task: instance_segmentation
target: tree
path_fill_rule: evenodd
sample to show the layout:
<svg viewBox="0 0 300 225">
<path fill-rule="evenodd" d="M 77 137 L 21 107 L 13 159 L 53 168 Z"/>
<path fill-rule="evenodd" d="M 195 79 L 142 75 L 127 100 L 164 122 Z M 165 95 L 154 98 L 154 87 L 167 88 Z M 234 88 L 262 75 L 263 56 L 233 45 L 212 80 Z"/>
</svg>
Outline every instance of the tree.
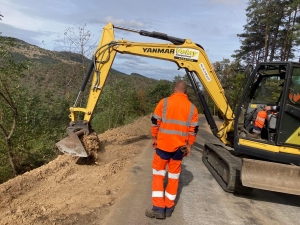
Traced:
<svg viewBox="0 0 300 225">
<path fill-rule="evenodd" d="M 18 100 L 20 96 L 18 92 L 20 91 L 20 86 L 18 82 L 22 72 L 26 67 L 26 63 L 17 63 L 14 61 L 9 49 L 14 44 L 11 38 L 4 38 L 0 35 L 0 43 L 2 43 L 0 47 L 0 101 L 2 106 L 0 109 L 1 120 L 0 121 L 0 134 L 5 138 L 6 149 L 11 167 L 14 175 L 18 174 L 16 158 L 14 156 L 12 149 L 12 138 L 16 128 L 19 117 L 18 107 Z"/>
<path fill-rule="evenodd" d="M 237 107 L 239 99 L 243 91 L 247 81 L 246 77 L 239 69 L 240 67 L 239 62 L 234 61 L 230 63 L 229 59 L 223 59 L 222 61 L 214 63 L 213 66 L 223 88 L 224 89 L 226 90 L 225 93 L 228 103 L 233 109 L 233 110 Z"/>
<path fill-rule="evenodd" d="M 173 90 L 174 86 L 172 82 L 165 80 L 159 80 L 159 81 L 155 87 L 147 93 L 148 102 L 151 104 L 154 110 L 155 105 L 163 98 L 170 96 L 173 92 Z"/>
<path fill-rule="evenodd" d="M 176 75 L 173 80 L 174 84 L 175 83 L 182 80 L 182 77 L 180 75 Z"/>
<path fill-rule="evenodd" d="M 196 95 L 195 91 L 194 91 L 187 74 L 186 74 L 183 76 L 178 75 L 174 77 L 173 82 L 174 84 L 179 81 L 182 80 L 186 82 L 187 86 L 187 95 L 190 101 L 199 109 L 200 105 L 200 104 Z M 196 85 L 200 86 L 199 85 L 199 82 L 196 81 Z M 198 110 L 201 111 L 201 110 L 202 109 Z"/>
<path fill-rule="evenodd" d="M 92 122 L 93 127 L 99 132 L 103 132 L 108 129 L 115 128 L 119 126 L 127 123 L 140 116 L 143 116 L 150 112 L 150 108 L 148 105 L 146 93 L 144 90 L 138 89 L 130 85 L 131 84 L 123 79 L 119 79 L 112 84 L 105 86 L 102 93 L 101 92 L 100 98 L 95 110 L 94 115 Z M 151 111 L 153 110 L 151 107 Z"/>
<path fill-rule="evenodd" d="M 295 57 L 294 53 L 295 49 L 299 44 L 299 26 L 300 16 L 299 12 L 300 0 L 293 1 L 269 0 L 250 0 L 246 9 L 247 23 L 244 27 L 244 33 L 237 35 L 240 39 L 241 45 L 240 49 L 236 50 L 232 57 L 245 63 L 254 65 L 262 61 L 266 61 L 281 60 L 279 61 L 291 60 Z"/>
<path fill-rule="evenodd" d="M 86 28 L 86 24 L 82 25 L 75 25 L 72 27 L 67 28 L 64 32 L 63 41 L 63 46 L 59 46 L 60 48 L 69 53 L 70 62 L 75 53 L 81 55 L 81 63 L 80 61 L 81 69 L 81 78 L 83 79 L 88 68 L 89 63 L 96 45 L 96 41 L 93 39 L 94 35 Z M 67 73 L 63 72 L 63 76 L 66 77 L 65 90 L 66 88 L 66 94 L 69 95 L 73 87 L 74 81 L 78 72 L 76 66 L 73 60 L 71 67 L 67 69 Z M 79 100 L 79 107 L 87 97 L 84 92 Z"/>
<path fill-rule="evenodd" d="M 284 19 L 283 23 L 284 27 L 282 30 L 282 34 L 281 38 L 282 42 L 281 49 L 282 47 L 281 54 L 281 59 L 282 61 L 287 60 L 294 57 L 293 53 L 295 50 L 293 47 L 300 44 L 299 30 L 300 14 L 299 12 L 300 2 L 299 0 L 295 1 L 292 1 L 287 5 L 286 10 L 284 15 Z"/>
<path fill-rule="evenodd" d="M 1 16 L 2 18 L 3 16 L 4 15 L 0 14 L 0 21 L 2 21 L 2 20 Z M 0 32 L 0 36 L 2 33 L 3 32 Z"/>
<path fill-rule="evenodd" d="M 75 25 L 72 27 L 67 28 L 64 32 L 64 45 L 66 50 L 67 48 L 67 51 L 79 54 L 82 56 L 82 63 L 84 63 L 88 57 L 90 60 L 92 55 L 95 48 L 96 42 L 93 37 L 95 36 L 86 28 L 86 24 L 83 25 Z"/>
</svg>

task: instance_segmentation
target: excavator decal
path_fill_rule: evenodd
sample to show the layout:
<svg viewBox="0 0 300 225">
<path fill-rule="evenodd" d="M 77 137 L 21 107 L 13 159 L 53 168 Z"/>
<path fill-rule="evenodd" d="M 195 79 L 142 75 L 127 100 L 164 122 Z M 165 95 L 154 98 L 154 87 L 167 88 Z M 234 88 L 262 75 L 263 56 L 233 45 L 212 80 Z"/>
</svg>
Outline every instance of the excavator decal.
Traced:
<svg viewBox="0 0 300 225">
<path fill-rule="evenodd" d="M 144 53 L 159 53 L 170 54 L 174 54 L 174 49 L 167 49 L 151 48 L 143 48 Z"/>
<path fill-rule="evenodd" d="M 176 48 L 176 55 L 184 57 L 189 57 L 193 59 L 198 59 L 199 52 L 200 51 L 186 48 Z"/>
<path fill-rule="evenodd" d="M 185 48 L 176 48 L 175 54 L 174 55 L 174 59 L 184 60 L 188 61 L 197 62 L 199 57 L 199 51 L 197 50 Z"/>
<path fill-rule="evenodd" d="M 209 82 L 211 81 L 211 78 L 208 73 L 203 63 L 200 63 L 199 65 L 208 83 Z"/>
</svg>

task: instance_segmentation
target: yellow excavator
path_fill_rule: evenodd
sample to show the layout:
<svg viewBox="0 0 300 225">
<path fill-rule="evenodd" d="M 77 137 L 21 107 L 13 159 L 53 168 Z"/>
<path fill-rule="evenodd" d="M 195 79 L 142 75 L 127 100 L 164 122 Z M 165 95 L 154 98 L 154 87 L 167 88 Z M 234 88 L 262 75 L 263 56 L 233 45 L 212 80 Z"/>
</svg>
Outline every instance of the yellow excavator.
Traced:
<svg viewBox="0 0 300 225">
<path fill-rule="evenodd" d="M 61 152 L 81 157 L 87 157 L 88 155 L 80 140 L 81 137 L 89 135 L 92 129 L 90 124 L 95 107 L 103 89 L 110 69 L 117 53 L 135 55 L 169 61 L 176 63 L 179 69 L 185 69 L 187 75 L 196 94 L 208 123 L 213 134 L 221 140 L 220 144 L 206 143 L 203 152 L 202 161 L 220 185 L 226 192 L 243 193 L 250 193 L 254 188 L 292 194 L 300 195 L 300 104 L 297 98 L 297 87 L 300 87 L 300 64 L 292 62 L 266 62 L 260 63 L 253 69 L 239 101 L 238 108 L 233 112 L 226 99 L 225 93 L 203 47 L 189 39 L 185 39 L 169 36 L 163 33 L 140 30 L 136 30 L 115 26 L 109 22 L 103 29 L 102 37 L 99 44 L 94 53 L 91 65 L 88 70 L 75 103 L 70 109 L 70 125 L 67 129 L 68 136 L 56 144 Z M 125 40 L 115 40 L 114 29 L 137 33 L 144 36 L 163 40 L 167 43 L 144 43 Z M 223 124 L 218 128 L 206 102 L 202 91 L 199 86 L 198 81 L 202 84 L 223 117 Z M 258 113 L 267 107 L 274 109 L 269 111 L 259 135 L 252 135 L 256 129 L 255 122 Z M 87 103 L 85 108 L 76 107 L 79 96 L 84 90 L 91 76 L 92 82 Z M 83 120 L 77 120 L 76 113 L 84 114 Z"/>
</svg>

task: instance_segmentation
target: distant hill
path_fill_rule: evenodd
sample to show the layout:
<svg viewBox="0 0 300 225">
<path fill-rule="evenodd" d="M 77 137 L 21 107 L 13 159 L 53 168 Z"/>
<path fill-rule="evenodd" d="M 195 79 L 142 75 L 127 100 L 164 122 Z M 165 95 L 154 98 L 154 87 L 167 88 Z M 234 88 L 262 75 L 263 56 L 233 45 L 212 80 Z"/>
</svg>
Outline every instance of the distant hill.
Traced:
<svg viewBox="0 0 300 225">
<path fill-rule="evenodd" d="M 136 73 L 131 73 L 130 76 L 141 77 L 146 78 L 146 77 L 140 74 Z"/>
<path fill-rule="evenodd" d="M 21 61 L 28 60 L 31 66 L 28 70 L 24 72 L 25 76 L 22 82 L 32 90 L 40 95 L 62 95 L 66 94 L 66 89 L 68 90 L 68 94 L 74 97 L 80 88 L 81 84 L 91 60 L 78 54 L 64 51 L 60 52 L 47 50 L 14 38 L 15 43 L 15 47 L 12 48 L 12 53 L 16 61 Z M 144 89 L 159 82 L 160 81 L 150 78 L 149 78 L 137 73 L 133 73 L 130 75 L 123 73 L 111 68 L 105 85 L 109 85 L 118 81 L 124 81 L 137 89 Z"/>
<path fill-rule="evenodd" d="M 13 54 L 16 60 L 30 60 L 34 62 L 39 62 L 45 64 L 50 64 L 63 62 L 66 63 L 82 63 L 83 61 L 87 61 L 90 60 L 78 54 L 64 51 L 59 52 L 57 51 L 52 51 L 38 47 L 39 46 L 32 45 L 21 40 L 14 38 L 13 38 L 15 45 Z"/>
</svg>

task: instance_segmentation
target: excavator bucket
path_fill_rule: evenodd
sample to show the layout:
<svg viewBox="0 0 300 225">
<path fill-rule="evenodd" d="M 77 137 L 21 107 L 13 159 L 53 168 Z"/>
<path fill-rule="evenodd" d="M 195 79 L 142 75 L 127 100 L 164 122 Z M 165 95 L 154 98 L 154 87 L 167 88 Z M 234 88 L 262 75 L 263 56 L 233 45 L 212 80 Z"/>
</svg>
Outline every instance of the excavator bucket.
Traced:
<svg viewBox="0 0 300 225">
<path fill-rule="evenodd" d="M 70 154 L 71 155 L 82 157 L 87 157 L 87 154 L 77 134 L 73 133 L 74 132 L 69 132 L 67 137 L 63 139 L 56 143 L 56 145 L 61 152 Z"/>
<path fill-rule="evenodd" d="M 283 164 L 271 162 L 261 161 L 249 159 L 243 159 L 243 163 L 242 167 L 241 176 L 242 184 L 247 187 L 251 187 L 266 190 L 291 194 L 300 195 L 300 168 L 299 166 Z"/>
</svg>

